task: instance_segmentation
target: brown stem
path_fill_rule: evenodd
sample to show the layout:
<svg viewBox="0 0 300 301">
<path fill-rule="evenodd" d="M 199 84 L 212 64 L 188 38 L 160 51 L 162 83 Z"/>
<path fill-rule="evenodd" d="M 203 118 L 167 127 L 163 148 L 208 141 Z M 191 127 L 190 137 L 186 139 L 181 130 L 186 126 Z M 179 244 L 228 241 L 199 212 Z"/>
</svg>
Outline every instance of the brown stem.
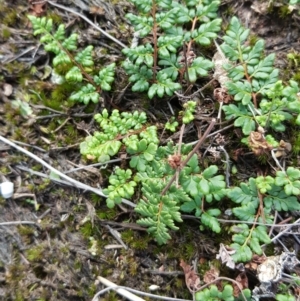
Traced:
<svg viewBox="0 0 300 301">
<path fill-rule="evenodd" d="M 91 85 L 92 84 L 95 88 L 96 86 L 97 91 L 100 92 L 99 87 L 94 81 L 92 77 L 85 71 L 81 64 L 77 63 L 75 59 L 71 53 L 66 49 L 63 48 L 63 46 L 61 46 L 63 51 L 65 51 L 71 60 L 73 64 L 77 66 L 80 70 L 81 72 Z"/>
<path fill-rule="evenodd" d="M 246 63 L 243 63 L 244 73 L 247 80 L 251 85 L 251 83 L 252 81 L 250 76 L 249 75 L 247 70 L 247 66 Z M 252 93 L 252 97 L 254 106 L 257 110 L 257 102 L 256 93 Z"/>
<path fill-rule="evenodd" d="M 183 52 L 185 67 L 185 71 L 186 75 L 187 85 L 190 86 L 190 82 L 188 70 L 188 66 L 187 57 L 189 54 L 189 52 L 187 52 L 186 46 L 184 42 L 183 47 Z"/>
<path fill-rule="evenodd" d="M 189 42 L 187 48 L 185 44 L 183 46 L 183 53 L 185 61 L 185 70 L 187 81 L 188 86 L 191 87 L 189 77 L 188 70 L 188 66 L 187 57 L 189 56 L 193 41 L 192 38 Z M 192 24 L 191 33 L 194 31 L 198 18 L 196 16 L 193 20 Z"/>
<path fill-rule="evenodd" d="M 260 216 L 261 216 L 264 223 L 266 223 L 266 221 L 264 213 L 263 199 L 263 195 L 258 191 L 259 203 L 259 210 Z"/>
<path fill-rule="evenodd" d="M 199 18 L 195 17 L 192 23 L 192 27 L 190 33 L 191 31 L 191 35 L 192 34 L 195 28 L 196 24 L 196 22 L 199 20 L 197 19 Z M 192 39 L 191 39 L 188 44 L 187 51 L 188 54 L 190 52 L 193 41 Z"/>
<path fill-rule="evenodd" d="M 193 149 L 189 154 L 186 159 L 182 162 L 180 169 L 182 169 L 187 163 L 191 158 L 193 155 L 203 143 L 205 140 L 207 136 L 212 130 L 215 124 L 216 124 L 216 120 L 214 117 L 211 121 L 210 125 L 208 127 L 201 138 L 197 143 Z M 161 195 L 164 195 L 170 187 L 176 178 L 176 171 L 173 176 L 168 183 L 161 193 Z"/>
<path fill-rule="evenodd" d="M 256 108 L 258 107 L 257 100 L 257 96 L 256 98 L 257 94 L 256 93 L 252 93 L 252 96 L 255 109 Z"/>
<path fill-rule="evenodd" d="M 152 34 L 153 36 L 153 44 L 154 48 L 153 59 L 153 80 L 155 83 L 156 79 L 157 61 L 158 54 L 157 39 L 157 31 L 156 14 L 156 5 L 155 0 L 152 0 L 152 10 L 153 26 Z"/>
<path fill-rule="evenodd" d="M 63 46 L 58 40 L 53 37 L 53 41 L 54 40 L 57 42 L 60 49 L 60 50 L 65 52 L 71 60 L 73 64 L 77 66 L 80 70 L 81 72 L 88 81 L 89 82 L 95 87 L 96 87 L 97 91 L 98 92 L 102 91 L 101 90 L 99 86 L 95 83 L 93 79 L 84 69 L 81 64 L 77 63 L 73 55 L 65 48 Z"/>
<path fill-rule="evenodd" d="M 185 126 L 184 122 L 181 127 L 179 139 L 178 146 L 178 148 L 177 153 L 179 157 L 181 154 L 182 141 L 185 127 Z M 180 171 L 177 167 L 176 172 L 176 187 L 178 187 L 179 175 Z"/>
</svg>

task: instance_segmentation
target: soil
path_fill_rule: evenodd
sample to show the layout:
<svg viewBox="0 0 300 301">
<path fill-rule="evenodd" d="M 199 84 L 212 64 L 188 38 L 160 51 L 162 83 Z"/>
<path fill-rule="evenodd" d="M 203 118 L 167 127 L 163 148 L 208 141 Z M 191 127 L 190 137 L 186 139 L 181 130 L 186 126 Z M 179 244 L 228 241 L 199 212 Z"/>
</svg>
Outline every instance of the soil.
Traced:
<svg viewBox="0 0 300 301">
<path fill-rule="evenodd" d="M 214 261 L 220 242 L 227 243 L 210 232 L 200 232 L 198 223 L 188 217 L 178 232 L 172 232 L 172 242 L 163 246 L 158 246 L 141 226 L 137 226 L 134 210 L 123 205 L 112 209 L 107 208 L 104 199 L 90 192 L 75 187 L 59 180 L 53 175 L 49 179 L 49 171 L 35 160 L 0 141 L 0 182 L 7 180 L 14 182 L 15 190 L 13 197 L 6 200 L 0 197 L 0 300 L 92 300 L 94 295 L 106 286 L 99 283 L 98 276 L 105 277 L 117 284 L 148 292 L 151 285 L 157 286 L 154 293 L 175 298 L 192 299 L 185 283 L 184 273 L 180 266 L 181 259 L 190 264 L 201 262 L 205 271 L 210 261 Z M 80 18 L 49 3 L 36 4 L 30 0 L 0 0 L 0 136 L 14 141 L 63 173 L 69 172 L 78 167 L 86 165 L 79 153 L 79 144 L 95 127 L 92 116 L 101 109 L 101 105 L 69 105 L 66 99 L 54 100 L 54 86 L 50 79 L 48 67 L 51 59 L 33 35 L 31 27 L 26 15 L 32 13 L 41 16 L 46 15 L 64 23 L 68 29 L 79 32 L 80 47 L 93 44 L 99 62 L 113 62 L 122 59 L 121 47 L 105 37 Z M 284 81 L 297 74 L 297 66 L 287 58 L 287 54 L 300 52 L 300 16 L 297 10 L 287 13 L 283 1 L 239 1 L 229 0 L 221 2 L 220 15 L 224 21 L 224 30 L 232 15 L 237 15 L 245 26 L 251 29 L 252 35 L 265 39 L 267 53 L 276 52 L 277 57 L 276 64 L 282 71 Z M 133 10 L 133 5 L 124 0 L 116 1 L 88 1 L 78 0 L 66 1 L 58 3 L 79 11 L 125 45 L 129 45 L 133 32 L 125 18 L 126 13 Z M 117 72 L 116 84 L 112 92 L 103 93 L 103 106 L 128 111 L 139 109 L 146 111 L 153 124 L 165 123 L 167 119 L 163 112 L 168 111 L 167 105 L 156 101 L 149 102 L 127 89 L 127 77 L 120 68 Z M 106 184 L 108 170 L 90 167 L 67 174 L 78 181 L 94 187 L 100 187 Z M 32 107 L 35 117 L 25 120 L 10 104 L 16 98 L 24 99 L 29 94 L 42 99 L 43 103 L 34 103 Z M 251 175 L 256 164 L 249 160 L 244 166 L 246 180 Z M 115 292 L 107 292 L 102 295 L 102 300 L 122 300 Z M 197 139 L 196 129 L 193 125 L 185 139 L 191 141 Z M 225 274 L 233 277 L 233 272 L 222 268 Z M 1 223 L 19 221 L 18 225 Z M 176 101 L 172 104 L 179 109 L 180 105 Z M 178 134 L 173 136 L 173 141 L 178 141 Z M 253 275 L 252 287 L 256 281 Z M 272 3 L 268 9 L 266 2 Z M 118 239 L 120 235 L 124 247 Z M 42 94 L 36 95 L 35 90 Z"/>
</svg>

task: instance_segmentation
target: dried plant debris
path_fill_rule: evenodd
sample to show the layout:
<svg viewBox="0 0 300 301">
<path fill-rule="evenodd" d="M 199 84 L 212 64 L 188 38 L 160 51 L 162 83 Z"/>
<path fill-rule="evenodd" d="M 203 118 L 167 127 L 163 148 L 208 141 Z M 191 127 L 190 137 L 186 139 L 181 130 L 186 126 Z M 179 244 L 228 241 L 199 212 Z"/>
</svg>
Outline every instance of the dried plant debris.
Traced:
<svg viewBox="0 0 300 301">
<path fill-rule="evenodd" d="M 261 155 L 264 153 L 273 149 L 273 146 L 269 143 L 267 141 L 263 134 L 259 132 L 252 131 L 250 134 L 248 142 L 249 142 L 249 145 L 255 155 Z"/>
<path fill-rule="evenodd" d="M 226 83 L 230 82 L 231 80 L 228 76 L 227 71 L 223 69 L 224 64 L 228 64 L 229 63 L 229 59 L 225 57 L 224 53 L 223 52 L 217 43 L 215 42 L 216 48 L 217 46 L 217 51 L 214 55 L 212 60 L 214 63 L 214 71 L 213 78 L 219 82 L 222 88 L 227 90 Z"/>
<path fill-rule="evenodd" d="M 184 260 L 181 260 L 180 265 L 182 268 L 184 272 L 185 276 L 185 280 L 187 288 L 189 289 L 191 293 L 193 293 L 199 290 L 201 286 L 200 278 L 199 277 L 196 273 L 192 266 L 188 265 Z"/>
<path fill-rule="evenodd" d="M 260 298 L 275 297 L 276 291 L 274 284 L 285 280 L 284 271 L 293 271 L 296 266 L 300 264 L 300 262 L 297 258 L 295 252 L 284 252 L 280 255 L 267 257 L 265 261 L 257 267 L 257 277 L 260 282 L 259 286 L 254 288 L 252 296 L 254 300 L 260 300 Z"/>
<path fill-rule="evenodd" d="M 232 248 L 221 243 L 220 246 L 219 252 L 216 257 L 217 259 L 221 259 L 222 263 L 226 263 L 226 266 L 232 269 L 236 268 L 235 267 L 235 263 L 232 258 L 231 255 L 233 255 L 236 251 Z"/>
</svg>

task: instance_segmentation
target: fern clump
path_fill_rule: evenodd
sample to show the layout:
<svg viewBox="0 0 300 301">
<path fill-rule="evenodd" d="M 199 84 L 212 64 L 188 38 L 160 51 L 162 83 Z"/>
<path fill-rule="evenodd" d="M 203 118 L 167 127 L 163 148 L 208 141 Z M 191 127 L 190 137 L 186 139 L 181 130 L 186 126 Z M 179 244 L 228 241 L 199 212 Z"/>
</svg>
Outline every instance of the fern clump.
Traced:
<svg viewBox="0 0 300 301">
<path fill-rule="evenodd" d="M 205 58 L 195 53 L 192 49 L 194 44 L 205 46 L 209 45 L 219 32 L 221 23 L 221 19 L 217 17 L 217 11 L 221 1 L 190 1 L 155 0 L 153 3 L 146 0 L 137 1 L 131 0 L 135 5 L 138 11 L 139 15 L 130 13 L 126 15 L 134 27 L 137 36 L 141 38 L 151 36 L 153 42 L 142 45 L 124 49 L 123 52 L 128 59 L 124 61 L 123 66 L 129 77 L 129 81 L 133 83 L 132 90 L 141 92 L 147 91 L 149 98 L 153 98 L 156 94 L 160 98 L 166 95 L 171 96 L 176 91 L 182 88 L 182 84 L 183 80 L 193 84 L 200 77 L 206 76 L 213 66 L 211 60 Z M 178 51 L 184 46 L 184 52 Z M 185 29 L 192 27 L 190 30 Z"/>
<path fill-rule="evenodd" d="M 77 88 L 70 97 L 70 100 L 80 102 L 87 104 L 91 101 L 94 103 L 98 103 L 100 99 L 100 95 L 101 91 L 110 91 L 112 82 L 114 81 L 115 63 L 113 63 L 103 68 L 97 73 L 94 67 L 93 52 L 93 46 L 89 45 L 84 49 L 77 52 L 78 34 L 73 33 L 69 36 L 66 36 L 64 24 L 60 24 L 56 30 L 54 28 L 52 19 L 48 19 L 45 17 L 40 18 L 30 15 L 28 17 L 32 24 L 34 31 L 34 35 L 40 35 L 40 42 L 43 44 L 46 51 L 54 53 L 54 57 L 52 62 L 54 67 L 54 74 L 57 74 L 59 79 L 60 84 L 62 84 L 66 81 L 74 84 Z"/>
<path fill-rule="evenodd" d="M 274 208 L 279 211 L 289 211 L 300 210 L 300 204 L 296 197 L 292 195 L 293 189 L 298 183 L 299 170 L 296 171 L 292 168 L 288 168 L 287 172 L 278 171 L 276 179 L 270 176 L 264 177 L 260 176 L 256 178 L 250 178 L 247 183 L 241 183 L 239 187 L 234 187 L 228 190 L 227 196 L 238 206 L 232 208 L 232 213 L 241 221 L 253 222 L 257 221 L 270 224 L 274 222 L 274 218 L 272 214 L 272 209 Z M 262 255 L 262 250 L 259 244 L 269 244 L 271 241 L 267 231 L 267 227 L 254 225 L 250 228 L 247 224 L 238 224 L 231 227 L 230 231 L 233 233 L 232 239 L 233 243 L 229 246 L 235 250 L 235 254 L 232 255 L 233 260 L 237 262 L 246 262 L 250 260 L 254 254 Z M 285 193 L 287 192 L 281 187 L 285 185 L 289 185 L 287 190 L 290 194 Z M 260 205 L 263 210 L 261 212 Z M 263 203 L 261 205 L 261 198 Z"/>
<path fill-rule="evenodd" d="M 113 110 L 110 115 L 105 108 L 101 113 L 95 115 L 95 120 L 99 123 L 100 130 L 89 136 L 80 145 L 81 154 L 88 159 L 103 162 L 107 161 L 121 150 L 125 150 L 130 158 L 129 165 L 130 169 L 116 168 L 109 178 L 109 186 L 103 190 L 107 196 L 107 204 L 110 208 L 121 203 L 122 198 L 129 198 L 135 195 L 135 189 L 139 188 L 142 194 L 137 203 L 135 210 L 142 217 L 136 222 L 146 227 L 159 244 L 166 243 L 171 237 L 169 231 L 178 229 L 177 223 L 182 222 L 181 212 L 193 212 L 203 225 L 215 232 L 219 233 L 221 228 L 217 218 L 221 213 L 219 209 L 214 207 L 215 203 L 221 200 L 227 193 L 226 184 L 223 175 L 218 175 L 218 167 L 213 165 L 203 170 L 200 166 L 196 154 L 192 155 L 184 167 L 180 165 L 187 157 L 191 149 L 183 144 L 181 148 L 181 155 L 178 155 L 178 147 L 171 142 L 164 146 L 160 146 L 156 126 L 146 126 L 146 114 L 137 112 L 129 113 Z M 195 109 L 195 102 L 187 102 L 182 113 L 182 119 L 187 123 L 193 119 L 192 113 Z M 179 167 L 178 182 L 165 189 L 176 171 Z"/>
<path fill-rule="evenodd" d="M 249 29 L 245 29 L 235 16 L 230 20 L 230 25 L 224 37 L 224 43 L 220 46 L 229 62 L 223 65 L 230 80 L 226 85 L 229 94 L 233 96 L 235 103 L 223 106 L 224 111 L 227 119 L 234 119 L 234 126 L 242 128 L 244 135 L 249 135 L 258 128 L 262 128 L 266 131 L 271 129 L 277 132 L 282 132 L 286 129 L 285 122 L 294 119 L 296 124 L 300 125 L 300 108 L 297 94 L 300 89 L 295 81 L 290 81 L 289 85 L 284 85 L 279 79 L 279 70 L 274 67 L 275 54 L 263 55 L 265 43 L 263 39 L 258 39 L 253 46 L 249 46 Z"/>
<path fill-rule="evenodd" d="M 88 136 L 80 145 L 80 151 L 87 159 L 96 160 L 99 162 L 103 162 L 107 161 L 119 151 L 122 143 L 127 143 L 129 149 L 137 149 L 137 144 L 139 141 L 139 135 L 137 135 L 145 122 L 146 122 L 146 114 L 136 111 L 133 113 L 124 112 L 120 114 L 118 110 L 114 110 L 110 116 L 107 110 L 105 108 L 101 114 L 96 114 L 94 117 L 103 131 L 96 131 L 92 136 Z M 158 141 L 156 131 L 153 131 L 151 127 L 145 130 L 145 132 L 150 132 L 152 131 L 153 135 L 148 135 L 157 143 Z"/>
</svg>

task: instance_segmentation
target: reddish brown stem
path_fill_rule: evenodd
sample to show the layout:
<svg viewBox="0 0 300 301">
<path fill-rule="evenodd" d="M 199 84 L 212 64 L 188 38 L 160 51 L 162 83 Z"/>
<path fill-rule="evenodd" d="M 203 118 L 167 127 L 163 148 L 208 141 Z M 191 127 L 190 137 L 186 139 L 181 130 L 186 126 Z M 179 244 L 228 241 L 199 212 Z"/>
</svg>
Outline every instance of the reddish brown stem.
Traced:
<svg viewBox="0 0 300 301">
<path fill-rule="evenodd" d="M 152 31 L 153 39 L 153 45 L 154 49 L 153 58 L 153 80 L 155 83 L 156 79 L 157 61 L 158 54 L 157 39 L 157 31 L 156 14 L 156 5 L 155 0 L 152 0 L 152 9 L 153 27 Z"/>
<path fill-rule="evenodd" d="M 179 170 L 181 170 L 187 163 L 191 158 L 193 155 L 203 143 L 208 135 L 212 130 L 215 124 L 216 124 L 216 120 L 217 119 L 213 118 L 210 124 L 206 130 L 203 135 L 193 149 L 189 154 L 185 160 L 183 161 Z M 168 183 L 161 193 L 161 195 L 164 195 L 171 186 L 174 181 L 176 178 L 176 171 L 173 176 Z"/>
<path fill-rule="evenodd" d="M 243 62 L 244 73 L 247 80 L 251 85 L 251 83 L 252 81 L 250 76 L 249 75 L 247 71 L 247 65 L 244 63 Z M 252 93 L 252 96 L 254 107 L 257 108 L 257 102 L 256 93 Z"/>
</svg>

